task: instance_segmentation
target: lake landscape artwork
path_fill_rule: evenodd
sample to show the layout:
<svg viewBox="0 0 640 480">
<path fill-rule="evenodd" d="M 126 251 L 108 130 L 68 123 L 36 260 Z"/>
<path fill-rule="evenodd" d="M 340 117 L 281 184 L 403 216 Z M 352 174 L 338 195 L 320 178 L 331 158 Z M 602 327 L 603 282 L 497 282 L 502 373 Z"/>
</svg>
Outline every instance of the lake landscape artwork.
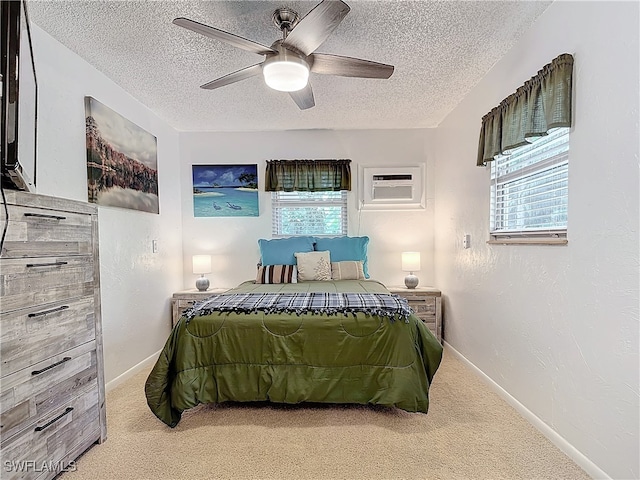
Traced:
<svg viewBox="0 0 640 480">
<path fill-rule="evenodd" d="M 157 156 L 157 138 L 88 95 L 85 99 L 88 198 L 89 202 L 104 206 L 120 207 L 158 214 L 159 210 Z"/>
<path fill-rule="evenodd" d="M 259 216 L 257 164 L 240 164 L 236 165 L 192 165 L 194 217 L 230 217 Z"/>
</svg>

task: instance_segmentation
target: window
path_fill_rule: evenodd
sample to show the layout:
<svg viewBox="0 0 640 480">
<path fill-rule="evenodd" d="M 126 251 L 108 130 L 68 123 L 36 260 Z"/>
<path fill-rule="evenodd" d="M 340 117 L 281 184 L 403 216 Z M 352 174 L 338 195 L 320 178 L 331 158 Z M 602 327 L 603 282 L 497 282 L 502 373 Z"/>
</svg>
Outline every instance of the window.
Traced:
<svg viewBox="0 0 640 480">
<path fill-rule="evenodd" d="M 337 191 L 306 192 L 298 191 L 289 192 L 279 191 L 272 192 L 272 237 L 304 235 L 331 236 L 347 235 L 347 190 Z"/>
<path fill-rule="evenodd" d="M 514 238 L 532 238 L 566 239 L 567 226 L 569 142 L 569 128 L 551 129 L 548 135 L 539 137 L 530 144 L 516 148 L 507 154 L 497 155 L 491 163 L 491 208 L 490 231 L 493 240 L 497 241 Z"/>
</svg>

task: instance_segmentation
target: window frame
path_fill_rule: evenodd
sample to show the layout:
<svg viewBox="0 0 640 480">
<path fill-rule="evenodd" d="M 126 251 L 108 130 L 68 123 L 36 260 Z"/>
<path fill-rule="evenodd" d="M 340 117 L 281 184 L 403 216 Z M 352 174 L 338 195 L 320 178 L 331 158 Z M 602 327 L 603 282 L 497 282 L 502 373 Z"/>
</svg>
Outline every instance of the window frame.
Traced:
<svg viewBox="0 0 640 480">
<path fill-rule="evenodd" d="M 490 240 L 486 243 L 493 244 L 537 244 L 564 245 L 568 243 L 567 237 L 568 227 L 568 184 L 569 174 L 570 128 L 566 127 L 549 130 L 549 135 L 537 138 L 530 143 L 513 149 L 506 154 L 496 155 L 490 163 L 490 199 L 489 230 Z M 525 179 L 529 179 L 542 174 L 551 173 L 553 169 L 560 169 L 561 181 L 566 184 L 566 193 L 563 197 L 565 210 L 564 214 L 566 219 L 563 225 L 551 225 L 538 228 L 516 228 L 507 226 L 503 228 L 499 226 L 505 224 L 504 218 L 519 209 L 522 204 L 515 205 L 507 212 L 500 214 L 496 212 L 497 197 L 499 188 L 511 182 Z M 500 175 L 496 175 L 497 171 L 510 161 L 512 156 L 530 155 L 538 149 L 543 149 L 535 154 L 541 158 Z M 544 150 L 544 146 L 555 142 L 557 152 L 552 155 L 548 155 L 549 150 L 553 151 L 553 146 Z M 535 187 L 528 186 L 528 190 Z"/>
<path fill-rule="evenodd" d="M 303 236 L 331 237 L 348 235 L 348 190 L 338 190 L 336 191 L 318 191 L 314 192 L 302 191 L 284 192 L 286 191 L 271 191 L 271 197 L 272 223 L 272 238 L 279 238 Z M 341 232 L 323 233 L 320 234 L 311 232 L 299 233 L 283 233 L 284 230 L 281 222 L 282 216 L 278 211 L 279 209 L 290 208 L 303 208 L 306 207 L 340 207 Z M 320 199 L 315 200 L 287 198 L 293 193 L 308 196 L 316 196 L 340 194 L 339 198 L 324 201 Z"/>
</svg>

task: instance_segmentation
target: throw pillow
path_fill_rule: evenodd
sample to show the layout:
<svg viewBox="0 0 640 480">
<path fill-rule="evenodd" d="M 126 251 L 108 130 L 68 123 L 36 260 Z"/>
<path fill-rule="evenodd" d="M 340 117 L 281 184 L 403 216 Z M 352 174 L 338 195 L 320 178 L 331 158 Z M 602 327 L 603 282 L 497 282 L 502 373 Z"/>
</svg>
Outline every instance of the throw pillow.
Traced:
<svg viewBox="0 0 640 480">
<path fill-rule="evenodd" d="M 297 260 L 298 278 L 299 281 L 327 281 L 331 280 L 331 274 L 330 255 L 328 251 L 319 251 L 317 252 L 299 252 L 293 253 Z"/>
<path fill-rule="evenodd" d="M 363 268 L 363 261 L 343 261 L 339 262 L 331 262 L 331 278 L 334 280 L 358 280 L 365 279 Z"/>
<path fill-rule="evenodd" d="M 369 278 L 367 256 L 367 248 L 369 240 L 368 236 L 356 237 L 343 236 L 339 237 L 315 237 L 315 250 L 322 251 L 329 250 L 332 262 L 347 261 L 362 261 L 365 278 Z"/>
<path fill-rule="evenodd" d="M 308 236 L 302 236 L 298 237 L 293 237 L 268 240 L 259 238 L 258 242 L 260 250 L 262 265 L 296 265 L 296 260 L 293 254 L 296 252 L 310 252 L 314 251 L 314 237 Z"/>
<path fill-rule="evenodd" d="M 268 265 L 264 266 L 259 266 L 257 272 L 256 283 L 263 284 L 297 283 L 297 269 L 295 265 Z"/>
</svg>

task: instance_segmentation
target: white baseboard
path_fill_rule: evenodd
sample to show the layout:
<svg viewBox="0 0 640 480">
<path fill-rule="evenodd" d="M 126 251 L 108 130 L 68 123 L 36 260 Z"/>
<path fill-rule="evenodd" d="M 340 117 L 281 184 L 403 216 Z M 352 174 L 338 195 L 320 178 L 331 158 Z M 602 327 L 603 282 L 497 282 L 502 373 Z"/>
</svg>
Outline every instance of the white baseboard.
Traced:
<svg viewBox="0 0 640 480">
<path fill-rule="evenodd" d="M 548 425 L 511 395 L 499 385 L 448 343 L 444 342 L 445 348 L 458 358 L 474 372 L 491 388 L 537 429 L 550 441 L 584 470 L 594 479 L 599 479 L 612 480 L 609 476 Z"/>
<path fill-rule="evenodd" d="M 105 387 L 105 391 L 108 392 L 114 388 L 121 384 L 133 376 L 140 371 L 147 367 L 156 362 L 161 351 L 160 349 L 159 351 L 151 355 L 139 363 L 112 380 L 106 383 Z"/>
</svg>

